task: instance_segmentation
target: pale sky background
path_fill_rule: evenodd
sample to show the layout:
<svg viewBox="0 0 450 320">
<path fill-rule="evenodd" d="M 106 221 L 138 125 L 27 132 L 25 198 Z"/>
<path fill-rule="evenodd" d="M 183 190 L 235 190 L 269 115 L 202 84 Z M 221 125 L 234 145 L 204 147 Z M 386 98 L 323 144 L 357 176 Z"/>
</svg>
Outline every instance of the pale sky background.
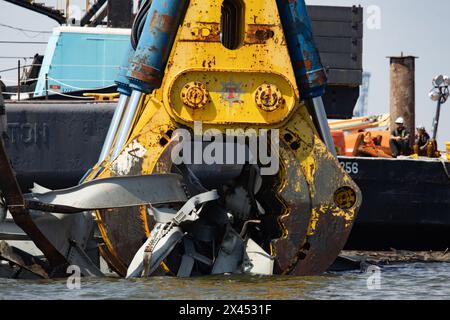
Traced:
<svg viewBox="0 0 450 320">
<path fill-rule="evenodd" d="M 436 108 L 435 103 L 428 98 L 428 94 L 431 88 L 431 79 L 438 74 L 450 74 L 450 43 L 447 39 L 449 17 L 450 13 L 450 1 L 446 0 L 425 1 L 421 0 L 307 0 L 307 4 L 344 6 L 359 5 L 365 7 L 365 23 L 368 19 L 367 8 L 374 5 L 380 7 L 380 29 L 369 29 L 366 22 L 364 32 L 364 69 L 372 74 L 369 98 L 369 114 L 379 114 L 389 112 L 389 62 L 386 56 L 399 55 L 402 51 L 406 55 L 412 55 L 420 57 L 416 62 L 416 100 L 417 124 L 425 125 L 431 135 L 432 123 Z M 0 0 L 0 24 L 6 24 L 21 28 L 49 32 L 58 24 L 46 17 Z M 38 44 L 6 44 L 0 43 L 0 56 L 32 56 L 36 53 L 44 53 L 46 45 Z M 49 34 L 26 33 L 13 30 L 0 26 L 0 41 L 47 41 Z M 450 103 L 443 105 L 438 139 L 442 149 L 445 141 L 450 141 Z M 17 66 L 17 59 L 6 59 L 0 58 L 0 70 Z M 13 73 L 0 73 L 3 79 L 16 80 L 17 74 Z M 84 8 L 85 0 L 72 0 L 70 5 L 79 5 Z M 64 1 L 42 1 L 48 4 L 60 3 L 60 7 Z"/>
</svg>

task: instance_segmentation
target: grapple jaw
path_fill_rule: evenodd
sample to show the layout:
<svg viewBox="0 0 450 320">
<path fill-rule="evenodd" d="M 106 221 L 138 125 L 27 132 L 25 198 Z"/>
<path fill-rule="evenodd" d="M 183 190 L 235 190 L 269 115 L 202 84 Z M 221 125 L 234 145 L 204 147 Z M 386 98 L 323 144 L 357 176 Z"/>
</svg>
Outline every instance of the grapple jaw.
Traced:
<svg viewBox="0 0 450 320">
<path fill-rule="evenodd" d="M 344 247 L 352 229 L 361 201 L 361 193 L 356 185 L 338 166 L 334 157 L 328 152 L 322 143 L 315 144 L 312 151 L 313 155 L 311 162 L 302 163 L 293 155 L 291 135 L 287 135 L 289 141 L 282 143 L 281 150 L 283 167 L 282 174 L 282 187 L 277 190 L 278 199 L 284 204 L 284 211 L 278 220 L 283 235 L 272 242 L 273 253 L 277 258 L 278 265 L 282 274 L 288 274 L 300 276 L 321 274 L 329 268 Z"/>
<path fill-rule="evenodd" d="M 214 189 L 218 191 L 219 199 L 212 204 L 205 205 L 198 221 L 189 226 L 182 226 L 189 240 L 202 255 L 211 261 L 217 258 L 219 245 L 230 227 L 241 235 L 241 242 L 253 241 L 272 258 L 272 274 L 307 275 L 321 274 L 329 268 L 344 247 L 353 225 L 361 200 L 361 193 L 320 139 L 311 124 L 304 120 L 307 116 L 306 108 L 290 119 L 280 131 L 277 143 L 280 165 L 278 171 L 271 175 L 261 176 L 263 165 L 250 163 L 230 166 L 217 164 L 209 165 L 174 165 L 173 150 L 181 141 L 174 136 L 178 133 L 174 127 L 170 138 L 165 133 L 166 140 L 164 146 L 160 145 L 159 152 L 152 153 L 154 173 L 165 173 L 176 172 L 184 177 L 188 197 Z M 125 275 L 130 264 L 137 257 L 128 248 L 133 245 L 136 251 L 140 240 L 156 235 L 149 230 L 159 223 L 155 213 L 156 209 L 141 207 L 140 210 L 131 209 L 126 212 L 119 210 L 98 212 L 98 221 L 102 235 L 109 243 L 107 256 L 120 274 Z M 157 274 L 178 274 L 180 270 L 186 270 L 182 263 L 187 244 L 181 240 L 165 258 Z M 130 173 L 146 169 L 149 159 L 142 155 L 142 161 L 137 161 L 129 169 Z M 132 141 L 133 147 L 151 138 L 161 142 L 150 131 Z M 204 265 L 191 274 L 212 274 L 214 265 Z M 241 273 L 245 268 L 240 265 L 232 271 Z M 130 229 L 134 230 L 133 237 L 124 234 Z M 201 154 L 209 147 L 206 143 L 201 150 Z M 114 261 L 120 261 L 119 269 Z M 121 156 L 128 156 L 125 151 Z"/>
<path fill-rule="evenodd" d="M 231 49 L 229 39 L 224 21 L 234 21 L 213 1 L 192 0 L 188 5 L 174 41 L 160 87 L 142 99 L 127 141 L 118 156 L 106 161 L 101 172 L 92 176 L 101 178 L 126 175 L 179 173 L 183 175 L 188 197 L 215 189 L 220 199 L 204 205 L 199 221 L 177 226 L 188 234 L 164 258 L 156 274 L 210 274 L 227 266 L 237 272 L 244 270 L 247 244 L 252 241 L 271 259 L 255 258 L 264 266 L 271 266 L 271 273 L 299 275 L 319 274 L 326 271 L 345 245 L 361 202 L 360 190 L 342 169 L 336 159 L 322 141 L 327 131 L 319 125 L 327 122 L 323 113 L 308 114 L 305 99 L 316 98 L 326 84 L 326 79 L 312 39 L 309 21 L 303 1 L 245 0 L 245 6 L 232 6 L 228 12 L 241 11 L 240 27 L 235 29 L 242 33 Z M 163 237 L 153 229 L 161 223 L 154 212 L 168 209 L 142 206 L 138 208 L 103 210 L 97 211 L 97 221 L 104 243 L 101 251 L 112 267 L 124 277 L 133 261 L 143 261 L 150 237 Z M 226 142 L 230 136 L 233 145 L 243 136 L 255 138 L 259 147 L 264 146 L 261 140 L 266 137 L 266 151 L 278 164 L 273 172 L 267 170 L 267 157 L 254 148 L 249 140 L 242 142 L 255 156 L 243 156 L 244 162 L 231 161 L 231 166 L 224 165 L 227 161 L 204 162 L 204 153 L 217 141 Z M 184 149 L 184 169 L 174 163 L 173 151 L 182 141 L 190 143 L 195 147 Z M 307 47 L 307 52 L 295 52 L 297 42 Z M 191 270 L 186 265 L 191 257 L 196 262 Z M 234 159 L 236 154 L 230 155 L 225 152 L 222 156 Z M 285 30 L 288 25 L 294 26 L 286 36 Z M 220 268 L 210 263 L 219 259 Z M 172 208 L 173 216 L 180 209 Z M 233 242 L 241 251 L 230 246 Z M 249 152 L 240 150 L 239 156 Z M 236 267 L 236 259 L 243 263 Z"/>
<path fill-rule="evenodd" d="M 124 277 L 159 275 L 189 276 L 229 273 L 315 275 L 326 271 L 344 247 L 361 204 L 361 192 L 341 167 L 326 143 L 323 108 L 309 114 L 305 99 L 316 98 L 327 82 L 309 31 L 299 27 L 310 28 L 303 1 L 261 0 L 224 0 L 246 4 L 228 9 L 214 1 L 153 0 L 148 10 L 144 31 L 145 35 L 136 48 L 131 70 L 120 83 L 129 89 L 121 93 L 131 95 L 130 99 L 122 97 L 99 162 L 89 173 L 80 186 L 64 191 L 51 191 L 38 195 L 11 197 L 20 210 L 38 209 L 42 211 L 72 214 L 84 212 L 79 225 L 95 222 L 102 239 L 98 249 L 111 268 Z M 97 273 L 83 256 L 84 246 L 76 246 L 77 254 L 69 255 L 59 243 L 35 231 L 23 229 L 37 241 L 51 263 L 58 266 L 71 261 L 86 262 L 85 274 Z M 229 30 L 230 20 L 241 25 L 234 29 L 239 37 L 233 40 Z M 307 50 L 296 54 L 294 42 L 307 46 Z M 26 217 L 25 212 L 17 211 L 17 218 Z M 183 14 L 175 9 L 186 4 Z M 240 16 L 238 20 L 230 16 L 231 11 Z M 286 34 L 286 25 L 293 26 Z"/>
</svg>

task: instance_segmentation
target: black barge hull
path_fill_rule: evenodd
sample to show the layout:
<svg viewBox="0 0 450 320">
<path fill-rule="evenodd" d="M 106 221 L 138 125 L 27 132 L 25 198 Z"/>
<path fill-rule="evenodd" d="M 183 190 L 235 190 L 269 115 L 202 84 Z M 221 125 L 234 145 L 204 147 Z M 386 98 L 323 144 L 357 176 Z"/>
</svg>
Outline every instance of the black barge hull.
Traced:
<svg viewBox="0 0 450 320">
<path fill-rule="evenodd" d="M 387 250 L 391 249 L 420 251 L 435 250 L 445 250 L 450 248 L 450 175 L 450 162 L 432 160 L 359 158 L 341 157 L 340 161 L 342 165 L 350 174 L 361 189 L 363 194 L 363 203 L 358 218 L 346 247 L 349 250 Z"/>
</svg>

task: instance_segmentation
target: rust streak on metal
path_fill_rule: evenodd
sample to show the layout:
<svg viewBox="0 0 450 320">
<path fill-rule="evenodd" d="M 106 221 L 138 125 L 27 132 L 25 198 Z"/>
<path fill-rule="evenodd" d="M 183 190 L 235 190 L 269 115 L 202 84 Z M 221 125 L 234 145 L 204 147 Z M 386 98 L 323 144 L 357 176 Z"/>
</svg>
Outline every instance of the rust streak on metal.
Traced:
<svg viewBox="0 0 450 320">
<path fill-rule="evenodd" d="M 38 228 L 32 219 L 26 206 L 26 204 L 7 155 L 2 138 L 0 141 L 0 175 L 3 179 L 0 179 L 0 186 L 8 208 L 16 224 L 31 238 L 38 248 L 42 251 L 52 267 L 57 268 L 67 265 L 66 259 L 57 250 Z"/>
<path fill-rule="evenodd" d="M 279 223 L 284 234 L 278 239 L 273 242 L 274 251 L 279 268 L 284 271 L 289 270 L 293 260 L 297 260 L 299 250 L 304 244 L 307 233 L 311 212 L 311 207 L 309 195 L 306 191 L 308 187 L 301 170 L 301 166 L 290 150 L 289 146 L 284 143 L 280 143 L 280 154 L 283 161 L 283 167 L 286 172 L 281 174 L 288 179 L 278 192 L 278 199 L 283 202 L 285 208 L 284 213 L 279 219 Z"/>
<path fill-rule="evenodd" d="M 161 84 L 162 80 L 160 77 L 150 74 L 143 72 L 136 71 L 132 71 L 132 76 L 136 79 L 146 82 L 155 86 L 159 86 Z"/>
<path fill-rule="evenodd" d="M 411 56 L 402 56 L 398 57 L 390 57 L 390 79 L 391 85 L 390 100 L 391 130 L 395 129 L 395 122 L 398 117 L 403 117 L 405 120 L 405 125 L 410 131 L 415 129 L 415 60 L 418 58 Z M 414 141 L 414 134 L 411 134 L 411 138 L 410 142 L 412 147 Z"/>
<path fill-rule="evenodd" d="M 123 277 L 125 277 L 127 272 L 127 267 L 110 252 L 105 244 L 101 244 L 100 246 L 99 244 L 99 249 L 100 255 L 104 258 L 107 263 L 109 268 L 110 268 L 118 274 Z"/>
<path fill-rule="evenodd" d="M 220 42 L 220 24 L 211 22 L 197 22 L 195 25 L 190 27 L 192 37 L 179 40 L 182 42 Z"/>
<path fill-rule="evenodd" d="M 150 27 L 151 29 L 155 29 L 159 31 L 166 32 L 166 33 L 170 31 L 173 25 L 174 21 L 172 17 L 168 15 L 161 15 L 155 10 L 153 14 L 152 18 L 150 22 Z"/>
<path fill-rule="evenodd" d="M 274 28 L 277 26 L 273 25 L 250 24 L 247 27 L 246 35 L 245 39 L 244 44 L 248 45 L 255 44 L 265 44 L 269 39 L 273 39 L 275 35 Z"/>
<path fill-rule="evenodd" d="M 49 276 L 46 270 L 48 267 L 47 265 L 38 259 L 31 255 L 16 248 L 10 246 L 3 240 L 0 244 L 0 258 L 20 267 L 44 279 L 48 279 Z"/>
</svg>

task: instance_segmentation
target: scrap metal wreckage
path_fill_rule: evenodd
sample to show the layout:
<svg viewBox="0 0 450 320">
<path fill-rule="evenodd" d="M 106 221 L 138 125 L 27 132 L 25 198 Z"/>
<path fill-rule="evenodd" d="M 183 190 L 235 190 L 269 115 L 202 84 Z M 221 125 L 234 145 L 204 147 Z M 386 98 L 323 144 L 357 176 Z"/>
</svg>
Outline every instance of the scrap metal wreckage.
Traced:
<svg viewBox="0 0 450 320">
<path fill-rule="evenodd" d="M 16 223 L 43 253 L 42 259 L 2 243 L 1 258 L 45 278 L 65 276 L 68 265 L 77 265 L 84 276 L 102 276 L 98 262 L 99 253 L 113 271 L 124 277 L 139 277 L 169 275 L 182 277 L 236 273 L 259 275 L 314 275 L 324 273 L 335 260 L 345 245 L 361 203 L 361 192 L 337 162 L 321 98 L 326 86 L 326 76 L 312 38 L 311 23 L 303 0 L 155 0 L 144 2 L 134 22 L 129 51 L 117 81 L 120 98 L 98 162 L 73 189 L 52 191 L 36 185 L 31 194 L 22 194 L 2 143 L 0 158 L 2 212 L 8 211 Z M 221 155 L 227 160 L 209 164 L 199 160 L 204 154 Z M 279 160 L 276 170 L 268 169 L 267 155 Z M 252 143 L 255 138 L 258 143 L 259 153 Z M 199 127 L 207 132 L 200 138 Z M 208 133 L 214 133 L 214 139 L 208 139 Z M 179 158 L 173 159 L 178 149 Z"/>
</svg>

